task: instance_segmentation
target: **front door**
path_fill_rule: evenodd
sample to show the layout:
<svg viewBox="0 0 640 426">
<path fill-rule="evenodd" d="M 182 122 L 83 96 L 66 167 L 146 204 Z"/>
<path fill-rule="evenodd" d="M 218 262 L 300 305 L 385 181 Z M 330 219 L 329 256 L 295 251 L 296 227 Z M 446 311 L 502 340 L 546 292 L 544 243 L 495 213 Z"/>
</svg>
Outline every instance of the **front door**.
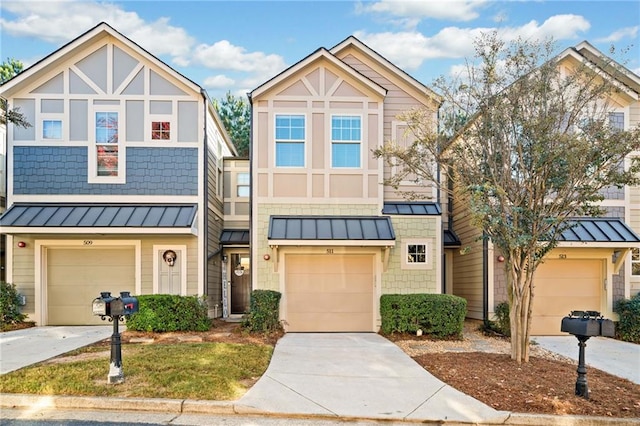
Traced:
<svg viewBox="0 0 640 426">
<path fill-rule="evenodd" d="M 183 255 L 182 250 L 176 249 L 163 249 L 156 252 L 156 255 L 159 259 L 158 263 L 159 267 L 158 274 L 158 294 L 168 294 L 181 295 L 182 281 Z"/>
<path fill-rule="evenodd" d="M 249 312 L 251 280 L 249 254 L 232 254 L 231 257 L 230 271 L 231 281 L 231 314 L 243 314 Z"/>
</svg>

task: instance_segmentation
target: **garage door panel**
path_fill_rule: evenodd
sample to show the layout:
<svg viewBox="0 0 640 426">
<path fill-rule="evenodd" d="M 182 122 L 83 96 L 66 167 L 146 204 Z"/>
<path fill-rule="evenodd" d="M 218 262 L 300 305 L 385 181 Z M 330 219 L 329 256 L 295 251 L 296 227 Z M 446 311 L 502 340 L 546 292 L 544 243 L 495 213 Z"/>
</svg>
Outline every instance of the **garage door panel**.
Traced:
<svg viewBox="0 0 640 426">
<path fill-rule="evenodd" d="M 601 260 L 585 259 L 569 259 L 557 260 L 553 259 L 544 263 L 536 271 L 532 314 L 531 335 L 560 335 L 565 334 L 560 331 L 560 325 L 563 317 L 569 314 L 573 310 L 600 310 L 601 302 L 602 270 L 602 264 Z"/>
<path fill-rule="evenodd" d="M 307 277 L 301 276 L 290 276 L 289 284 L 287 290 L 292 293 L 324 293 L 334 291 L 345 293 L 359 293 L 365 291 L 369 291 L 372 284 L 372 279 L 371 275 L 360 279 L 351 281 L 345 280 L 338 276 Z"/>
<path fill-rule="evenodd" d="M 372 297 L 370 293 L 358 293 L 347 296 L 341 293 L 327 293 L 317 294 L 312 305 L 307 305 L 308 299 L 307 294 L 293 293 L 287 296 L 290 308 L 289 313 L 313 312 L 325 312 L 330 313 L 343 312 L 351 312 L 372 313 Z"/>
<path fill-rule="evenodd" d="M 285 279 L 287 331 L 373 331 L 373 294 L 374 288 L 373 255 L 289 255 L 285 257 L 286 267 L 286 275 Z"/>
<path fill-rule="evenodd" d="M 289 317 L 288 322 L 288 332 L 307 332 L 311 331 L 322 332 L 358 332 L 371 329 L 371 318 L 370 314 L 337 313 L 297 313 Z M 319 323 L 322 327 L 318 328 Z"/>
<path fill-rule="evenodd" d="M 122 291 L 135 292 L 135 252 L 133 248 L 106 248 L 60 249 L 53 248 L 47 250 L 47 325 L 71 325 L 106 324 L 98 318 L 93 315 L 91 309 L 93 299 L 99 296 L 100 292 L 108 291 L 117 296 Z"/>
</svg>

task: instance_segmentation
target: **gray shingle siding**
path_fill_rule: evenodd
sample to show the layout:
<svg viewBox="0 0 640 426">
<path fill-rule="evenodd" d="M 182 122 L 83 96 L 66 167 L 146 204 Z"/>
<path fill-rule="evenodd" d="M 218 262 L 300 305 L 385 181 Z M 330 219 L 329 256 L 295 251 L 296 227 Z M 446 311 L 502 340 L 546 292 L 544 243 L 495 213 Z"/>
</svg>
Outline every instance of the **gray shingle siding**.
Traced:
<svg viewBox="0 0 640 426">
<path fill-rule="evenodd" d="M 44 194 L 48 195 L 63 194 L 94 195 L 197 195 L 198 153 L 197 148 L 127 148 L 126 177 L 126 184 L 89 184 L 87 180 L 87 147 L 14 147 L 14 194 Z"/>
</svg>

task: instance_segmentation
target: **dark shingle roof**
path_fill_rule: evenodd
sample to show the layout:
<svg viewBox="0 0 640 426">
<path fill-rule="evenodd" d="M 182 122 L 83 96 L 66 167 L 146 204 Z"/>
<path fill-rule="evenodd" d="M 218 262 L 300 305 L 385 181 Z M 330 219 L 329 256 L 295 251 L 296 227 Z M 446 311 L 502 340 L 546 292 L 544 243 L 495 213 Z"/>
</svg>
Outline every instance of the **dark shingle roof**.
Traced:
<svg viewBox="0 0 640 426">
<path fill-rule="evenodd" d="M 386 217 L 336 216 L 271 216 L 268 238 L 272 240 L 395 240 L 395 236 L 390 218 Z"/>
<path fill-rule="evenodd" d="M 461 246 L 461 242 L 459 238 L 455 232 L 450 230 L 444 230 L 443 233 L 443 245 L 445 248 L 448 247 L 457 247 Z"/>
<path fill-rule="evenodd" d="M 190 228 L 193 224 L 197 209 L 197 205 L 111 204 L 64 204 L 44 203 L 42 204 L 16 204 L 10 207 L 0 219 L 0 226 L 5 227 L 145 227 Z"/>
</svg>

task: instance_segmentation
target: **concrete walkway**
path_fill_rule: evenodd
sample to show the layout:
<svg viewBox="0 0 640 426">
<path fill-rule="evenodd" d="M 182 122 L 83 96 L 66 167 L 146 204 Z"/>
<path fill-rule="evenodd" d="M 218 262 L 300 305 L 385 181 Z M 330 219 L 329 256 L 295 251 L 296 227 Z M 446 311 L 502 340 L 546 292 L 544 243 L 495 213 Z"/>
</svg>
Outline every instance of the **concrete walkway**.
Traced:
<svg viewBox="0 0 640 426">
<path fill-rule="evenodd" d="M 251 407 L 257 411 L 295 415 L 312 415 L 380 419 L 398 419 L 418 421 L 503 422 L 510 416 L 508 412 L 498 411 L 458 391 L 437 379 L 422 368 L 393 343 L 374 333 L 289 333 L 278 341 L 270 364 L 264 375 L 237 403 L 250 412 Z"/>
<path fill-rule="evenodd" d="M 591 366 L 619 377 L 625 378 L 640 385 L 640 345 L 604 337 L 593 337 L 586 341 L 585 352 L 585 362 L 587 367 Z M 577 337 L 570 335 L 565 336 L 537 336 L 530 338 L 543 348 L 578 361 L 579 349 Z"/>
<path fill-rule="evenodd" d="M 45 326 L 0 333 L 0 374 L 4 374 L 17 369 L 49 359 L 70 351 L 99 341 L 110 337 L 113 332 L 113 326 Z"/>
</svg>

